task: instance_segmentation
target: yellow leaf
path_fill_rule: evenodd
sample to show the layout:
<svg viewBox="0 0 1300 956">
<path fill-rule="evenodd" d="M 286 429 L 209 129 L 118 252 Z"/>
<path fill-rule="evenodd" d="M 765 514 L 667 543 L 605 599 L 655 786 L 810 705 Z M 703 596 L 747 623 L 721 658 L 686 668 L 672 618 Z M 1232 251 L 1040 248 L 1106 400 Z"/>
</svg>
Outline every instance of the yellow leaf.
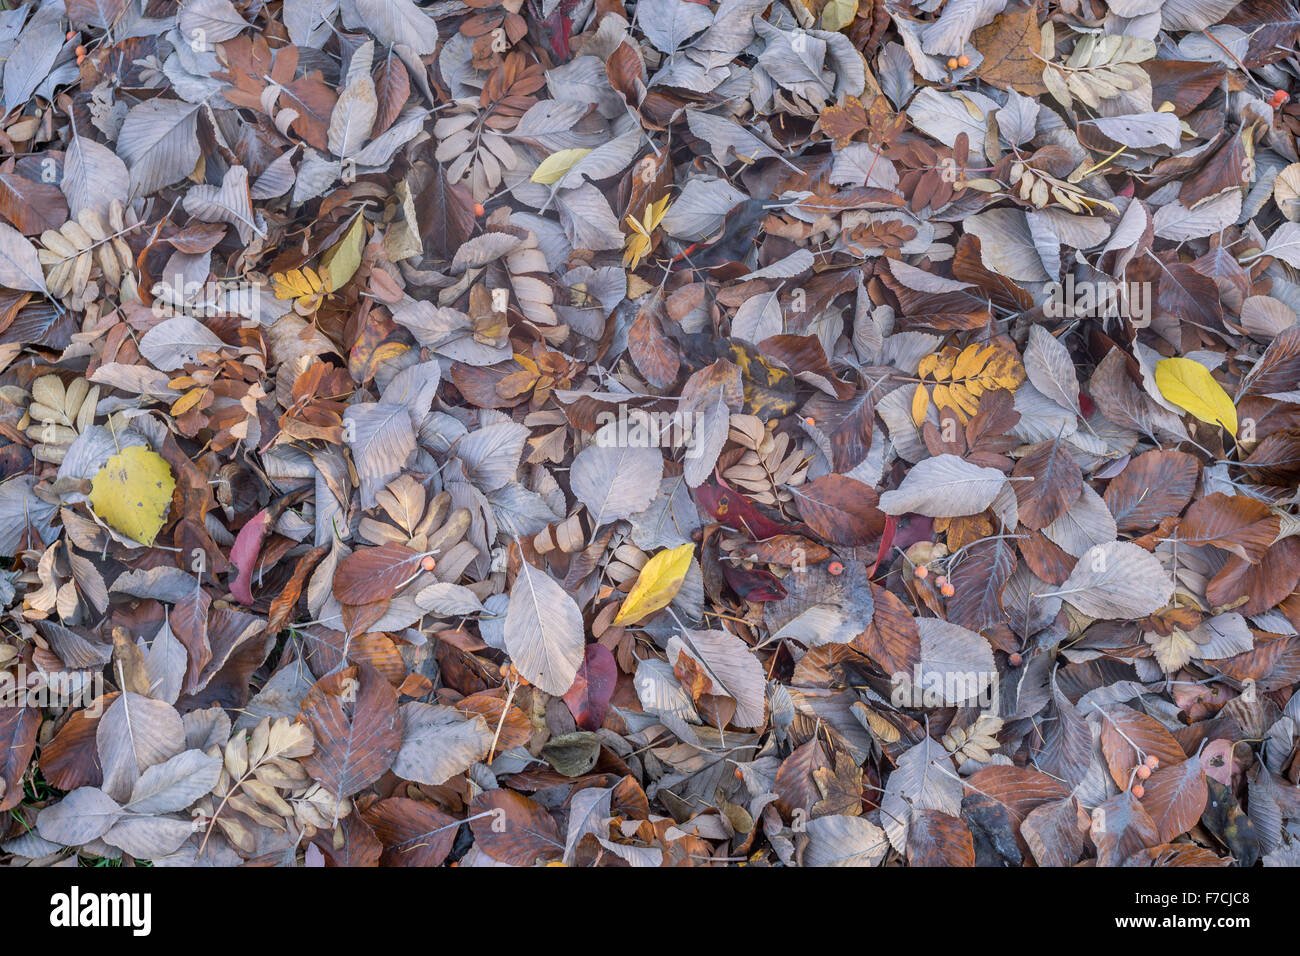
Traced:
<svg viewBox="0 0 1300 956">
<path fill-rule="evenodd" d="M 918 383 L 913 396 L 911 410 L 912 418 L 915 424 L 919 429 L 924 423 L 927 416 L 929 404 L 929 396 L 924 385 Z"/>
<path fill-rule="evenodd" d="M 859 0 L 830 0 L 822 10 L 821 19 L 822 29 L 829 31 L 839 31 L 850 24 L 856 16 L 859 6 Z"/>
<path fill-rule="evenodd" d="M 950 379 L 956 361 L 960 354 L 959 350 L 952 346 L 946 346 L 938 355 L 937 363 L 932 372 L 933 378 L 938 381 L 945 381 Z"/>
<path fill-rule="evenodd" d="M 1207 368 L 1194 360 L 1183 358 L 1167 358 L 1156 363 L 1155 382 L 1160 392 L 1167 400 L 1188 412 L 1201 421 L 1212 424 L 1220 424 L 1235 436 L 1237 431 L 1237 416 L 1232 400 L 1212 376 Z"/>
<path fill-rule="evenodd" d="M 531 177 L 531 182 L 549 185 L 558 182 L 583 158 L 593 150 L 586 148 L 570 148 L 557 151 L 549 156 L 536 168 Z"/>
<path fill-rule="evenodd" d="M 183 414 L 198 404 L 206 394 L 208 389 L 204 387 L 197 387 L 191 389 L 173 404 L 170 410 L 170 414 L 174 416 L 178 416 Z"/>
<path fill-rule="evenodd" d="M 327 292 L 336 292 L 348 283 L 360 266 L 366 233 L 363 216 L 357 215 L 352 224 L 344 235 L 337 243 L 324 253 L 321 259 L 321 275 Z"/>
<path fill-rule="evenodd" d="M 636 623 L 654 612 L 666 607 L 678 593 L 689 568 L 695 545 L 688 543 L 675 548 L 663 550 L 649 559 L 642 568 L 635 585 L 623 603 L 613 623 L 617 625 Z"/>
<path fill-rule="evenodd" d="M 282 300 L 295 299 L 310 293 L 303 271 L 294 269 L 287 272 L 273 274 L 271 278 L 274 291 L 276 298 Z"/>
<path fill-rule="evenodd" d="M 151 545 L 165 521 L 175 484 L 169 465 L 160 455 L 142 446 L 131 446 L 110 458 L 93 479 L 90 500 L 93 510 L 104 522 L 117 531 L 144 545 Z"/>
<path fill-rule="evenodd" d="M 653 245 L 652 234 L 668 210 L 671 197 L 665 196 L 658 201 L 646 205 L 643 221 L 639 221 L 633 216 L 626 217 L 625 222 L 632 231 L 627 237 L 623 260 L 625 269 L 635 270 L 643 257 L 649 253 Z"/>
</svg>

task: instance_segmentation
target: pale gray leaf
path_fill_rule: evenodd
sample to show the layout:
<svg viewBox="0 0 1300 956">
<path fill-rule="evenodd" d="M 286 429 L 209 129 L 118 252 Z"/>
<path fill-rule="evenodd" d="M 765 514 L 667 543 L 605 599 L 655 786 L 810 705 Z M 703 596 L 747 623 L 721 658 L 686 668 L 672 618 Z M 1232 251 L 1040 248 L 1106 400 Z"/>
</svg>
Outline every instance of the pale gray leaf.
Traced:
<svg viewBox="0 0 1300 956">
<path fill-rule="evenodd" d="M 582 613 L 574 599 L 547 574 L 524 561 L 512 587 L 505 622 L 505 643 L 507 651 L 519 672 L 543 692 L 556 696 L 564 694 L 572 684 L 583 659 L 585 643 Z"/>
</svg>

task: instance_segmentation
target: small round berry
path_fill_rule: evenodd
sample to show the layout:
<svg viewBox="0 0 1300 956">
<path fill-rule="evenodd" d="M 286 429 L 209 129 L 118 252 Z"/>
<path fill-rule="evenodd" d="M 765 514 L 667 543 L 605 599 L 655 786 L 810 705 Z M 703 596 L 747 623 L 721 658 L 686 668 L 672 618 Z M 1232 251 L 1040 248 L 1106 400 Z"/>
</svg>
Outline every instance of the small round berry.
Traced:
<svg viewBox="0 0 1300 956">
<path fill-rule="evenodd" d="M 949 70 L 953 70 L 959 67 L 959 61 L 955 58 L 950 58 L 947 62 L 947 66 Z"/>
<path fill-rule="evenodd" d="M 929 569 L 924 565 L 919 565 L 914 570 L 915 576 L 920 579 L 925 579 L 929 573 Z"/>
<path fill-rule="evenodd" d="M 421 561 L 421 566 L 424 571 L 434 571 L 436 567 L 436 561 L 432 555 L 425 555 Z"/>
<path fill-rule="evenodd" d="M 74 51 L 77 56 L 81 57 L 86 54 L 86 49 L 84 45 L 79 45 L 75 47 Z"/>
<path fill-rule="evenodd" d="M 1147 780 L 1151 775 L 1152 770 L 1143 764 L 1136 768 L 1136 775 L 1139 780 Z"/>
<path fill-rule="evenodd" d="M 482 218 L 485 214 L 485 207 L 480 203 L 475 203 L 473 209 L 475 216 Z"/>
<path fill-rule="evenodd" d="M 969 66 L 971 61 L 968 55 L 964 54 L 958 57 L 958 65 L 963 68 Z"/>
<path fill-rule="evenodd" d="M 809 426 L 816 426 L 816 420 L 813 416 L 809 416 L 804 418 L 804 423 Z"/>
<path fill-rule="evenodd" d="M 1148 755 L 1145 760 L 1145 765 L 1149 768 L 1153 770 L 1157 768 L 1159 764 L 1158 758 L 1154 755 Z"/>
<path fill-rule="evenodd" d="M 1271 99 L 1271 103 L 1275 108 L 1279 108 L 1289 102 L 1290 96 L 1286 91 L 1279 89 L 1274 91 Z"/>
<path fill-rule="evenodd" d="M 1014 667 L 1019 667 L 1023 661 L 1022 655 L 1017 652 L 1012 652 L 1008 658 L 1009 664 Z"/>
<path fill-rule="evenodd" d="M 940 586 L 940 592 L 945 597 L 951 597 L 955 595 L 955 587 L 950 583 L 946 582 Z"/>
<path fill-rule="evenodd" d="M 831 575 L 836 576 L 841 575 L 844 569 L 842 562 L 833 559 L 828 566 L 828 571 Z"/>
<path fill-rule="evenodd" d="M 936 577 L 934 582 L 936 586 L 941 588 L 949 582 L 947 576 L 941 574 Z"/>
<path fill-rule="evenodd" d="M 71 30 L 68 30 L 65 36 L 65 40 L 71 40 L 75 36 L 75 32 Z"/>
<path fill-rule="evenodd" d="M 1141 800 L 1145 793 L 1145 789 L 1140 783 L 1131 788 L 1132 795 Z"/>
</svg>

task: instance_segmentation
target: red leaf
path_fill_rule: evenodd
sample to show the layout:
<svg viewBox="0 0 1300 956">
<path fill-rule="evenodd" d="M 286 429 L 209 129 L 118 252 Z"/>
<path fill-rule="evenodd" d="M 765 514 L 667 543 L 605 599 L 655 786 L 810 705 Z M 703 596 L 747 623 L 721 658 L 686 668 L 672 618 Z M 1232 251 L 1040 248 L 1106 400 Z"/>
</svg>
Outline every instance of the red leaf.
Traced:
<svg viewBox="0 0 1300 956">
<path fill-rule="evenodd" d="M 254 600 L 251 590 L 252 578 L 262 544 L 270 527 L 270 509 L 262 509 L 244 525 L 237 536 L 229 556 L 230 562 L 238 571 L 237 578 L 230 584 L 232 596 L 242 604 L 251 605 Z"/>
<path fill-rule="evenodd" d="M 602 725 L 617 679 L 617 667 L 612 652 L 602 644 L 595 643 L 586 645 L 583 661 L 572 685 L 563 698 L 579 727 L 584 730 L 595 731 Z"/>
</svg>

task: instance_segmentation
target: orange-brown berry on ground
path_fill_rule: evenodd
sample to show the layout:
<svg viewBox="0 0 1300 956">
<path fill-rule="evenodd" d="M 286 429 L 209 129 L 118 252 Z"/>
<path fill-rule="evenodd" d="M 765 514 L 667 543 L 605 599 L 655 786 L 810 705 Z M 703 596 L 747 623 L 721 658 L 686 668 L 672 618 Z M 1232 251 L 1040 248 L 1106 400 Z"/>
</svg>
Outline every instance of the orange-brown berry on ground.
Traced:
<svg viewBox="0 0 1300 956">
<path fill-rule="evenodd" d="M 947 62 L 948 69 L 951 70 L 956 69 L 959 65 L 959 61 L 955 58 L 950 58 Z"/>
<path fill-rule="evenodd" d="M 473 209 L 476 217 L 483 217 L 485 214 L 485 207 L 480 203 L 475 203 Z"/>
<path fill-rule="evenodd" d="M 432 555 L 426 555 L 421 562 L 421 567 L 426 571 L 434 571 L 436 567 L 436 561 Z"/>
<path fill-rule="evenodd" d="M 927 577 L 929 573 L 928 568 L 924 565 L 919 565 L 914 569 L 914 573 L 917 578 L 923 579 Z"/>
<path fill-rule="evenodd" d="M 1023 658 L 1018 652 L 1014 652 L 1009 655 L 1008 660 L 1011 666 L 1016 667 L 1021 665 Z"/>
<path fill-rule="evenodd" d="M 843 564 L 837 560 L 833 560 L 828 566 L 828 571 L 831 575 L 836 576 L 840 575 L 844 569 Z"/>
<path fill-rule="evenodd" d="M 963 68 L 969 66 L 971 61 L 968 55 L 962 54 L 964 55 L 959 56 L 957 61 L 959 66 Z"/>
<path fill-rule="evenodd" d="M 1151 769 L 1143 764 L 1136 768 L 1136 775 L 1139 780 L 1147 780 L 1151 775 Z"/>
<path fill-rule="evenodd" d="M 945 597 L 951 597 L 955 595 L 955 588 L 950 582 L 945 582 L 940 587 L 941 594 Z"/>
<path fill-rule="evenodd" d="M 1131 788 L 1131 792 L 1136 798 L 1141 799 L 1145 793 L 1145 789 L 1140 783 Z"/>
<path fill-rule="evenodd" d="M 1145 762 L 1146 766 L 1153 770 L 1157 768 L 1159 764 L 1158 758 L 1154 755 L 1150 755 L 1146 757 Z"/>
</svg>

